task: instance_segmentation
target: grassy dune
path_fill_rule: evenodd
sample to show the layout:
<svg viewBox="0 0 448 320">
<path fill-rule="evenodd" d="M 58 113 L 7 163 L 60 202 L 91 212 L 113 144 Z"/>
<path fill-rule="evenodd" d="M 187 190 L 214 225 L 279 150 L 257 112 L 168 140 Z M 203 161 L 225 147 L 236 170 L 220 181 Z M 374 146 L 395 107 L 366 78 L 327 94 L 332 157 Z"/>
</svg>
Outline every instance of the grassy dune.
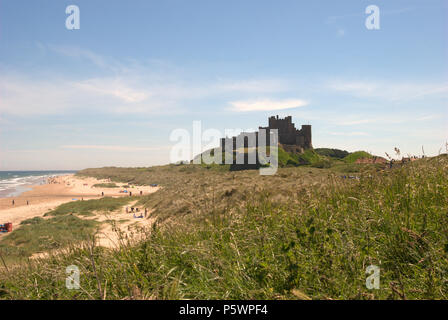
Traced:
<svg viewBox="0 0 448 320">
<path fill-rule="evenodd" d="M 55 209 L 48 212 L 43 217 L 36 217 L 22 221 L 19 227 L 11 233 L 4 236 L 0 241 L 0 254 L 6 264 L 14 264 L 23 263 L 34 254 L 46 252 L 50 250 L 59 250 L 71 245 L 88 240 L 93 237 L 101 226 L 95 219 L 87 219 L 95 214 L 93 212 L 110 212 L 118 209 L 134 198 L 111 198 L 106 197 L 98 200 L 92 200 L 69 202 L 61 205 Z"/>
<path fill-rule="evenodd" d="M 410 163 L 400 168 L 383 171 L 377 166 L 365 165 L 357 168 L 359 179 L 341 179 L 340 170 L 305 167 L 283 168 L 273 177 L 260 176 L 257 171 L 225 172 L 189 165 L 129 169 L 121 168 L 88 169 L 81 174 L 133 184 L 159 183 L 163 188 L 155 193 L 141 198 L 141 202 L 151 206 L 159 220 L 151 230 L 143 230 L 137 235 L 141 241 L 123 238 L 121 250 L 110 250 L 96 247 L 92 241 L 68 248 L 65 253 L 19 266 L 0 275 L 0 294 L 3 298 L 36 299 L 105 299 L 239 299 L 448 299 L 448 157 L 440 156 Z M 81 272 L 81 290 L 65 289 L 65 266 L 76 264 Z M 380 290 L 366 289 L 366 269 L 370 264 L 381 268 Z"/>
</svg>

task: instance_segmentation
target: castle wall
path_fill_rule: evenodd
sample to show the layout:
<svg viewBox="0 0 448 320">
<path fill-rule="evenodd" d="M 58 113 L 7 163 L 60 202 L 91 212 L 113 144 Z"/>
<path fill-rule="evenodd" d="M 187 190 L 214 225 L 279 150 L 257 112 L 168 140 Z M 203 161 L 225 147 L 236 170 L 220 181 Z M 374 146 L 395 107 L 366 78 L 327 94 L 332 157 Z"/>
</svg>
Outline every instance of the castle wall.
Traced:
<svg viewBox="0 0 448 320">
<path fill-rule="evenodd" d="M 268 127 L 260 127 L 258 128 L 266 130 L 266 146 L 270 146 L 270 129 L 278 129 L 279 143 L 291 150 L 301 150 L 301 151 L 312 148 L 312 144 L 311 125 L 302 125 L 300 130 L 296 129 L 291 116 L 288 116 L 282 119 L 277 116 L 273 116 L 268 119 L 269 125 Z M 231 138 L 225 138 L 221 139 L 221 145 L 222 151 L 226 151 L 226 148 L 232 146 L 234 152 L 236 151 L 237 137 L 233 137 Z M 244 139 L 244 147 L 248 147 L 247 140 L 248 133 L 243 133 L 238 136 L 239 140 Z M 258 147 L 259 143 L 259 132 L 255 132 L 255 146 Z M 245 158 L 245 164 L 248 159 Z"/>
</svg>

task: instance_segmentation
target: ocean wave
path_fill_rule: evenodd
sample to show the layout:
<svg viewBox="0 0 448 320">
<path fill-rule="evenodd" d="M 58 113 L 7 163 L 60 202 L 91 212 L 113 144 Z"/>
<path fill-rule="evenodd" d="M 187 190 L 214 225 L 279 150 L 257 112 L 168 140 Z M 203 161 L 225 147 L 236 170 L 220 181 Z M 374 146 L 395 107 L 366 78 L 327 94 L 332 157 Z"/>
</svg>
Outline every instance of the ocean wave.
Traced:
<svg viewBox="0 0 448 320">
<path fill-rule="evenodd" d="M 14 189 L 18 187 L 26 186 L 37 184 L 41 182 L 46 179 L 46 176 L 29 176 L 27 177 L 20 177 L 2 180 L 0 180 L 0 188 L 4 188 L 2 189 L 5 190 L 5 188 L 10 189 Z"/>
<path fill-rule="evenodd" d="M 0 172 L 0 197 L 5 197 L 13 195 L 18 195 L 24 191 L 29 190 L 31 186 L 35 185 L 39 185 L 46 182 L 48 178 L 73 173 L 71 172 L 50 172 L 52 171 L 38 173 L 36 172 Z"/>
</svg>

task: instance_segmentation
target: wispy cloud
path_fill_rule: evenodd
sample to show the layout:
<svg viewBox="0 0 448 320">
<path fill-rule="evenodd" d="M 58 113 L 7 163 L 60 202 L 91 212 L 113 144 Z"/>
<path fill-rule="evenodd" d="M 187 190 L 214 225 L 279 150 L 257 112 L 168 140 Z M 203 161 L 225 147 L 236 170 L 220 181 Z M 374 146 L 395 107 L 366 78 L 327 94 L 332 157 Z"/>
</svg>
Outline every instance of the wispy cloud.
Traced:
<svg viewBox="0 0 448 320">
<path fill-rule="evenodd" d="M 369 136 L 369 134 L 365 132 L 332 132 L 329 134 L 336 136 Z"/>
<path fill-rule="evenodd" d="M 105 112 L 109 113 L 136 112 L 156 113 L 161 111 L 162 103 L 161 99 L 152 98 L 150 92 L 135 86 L 127 79 L 121 77 L 113 78 L 98 78 L 79 81 L 57 78 L 43 80 L 39 81 L 22 75 L 7 75 L 3 74 L 0 78 L 0 111 L 4 114 L 27 116 L 42 114 L 61 114 L 73 112 Z M 167 100 L 164 105 L 168 107 L 172 107 Z"/>
<path fill-rule="evenodd" d="M 142 147 L 128 146 L 118 145 L 64 145 L 60 148 L 67 149 L 78 149 L 91 150 L 114 151 L 130 152 L 147 151 L 155 151 L 165 149 L 169 149 L 172 147 L 170 146 L 164 146 Z"/>
<path fill-rule="evenodd" d="M 49 44 L 51 45 L 46 45 L 39 43 L 39 47 L 44 49 L 58 54 L 70 58 L 74 58 L 80 60 L 86 60 L 98 67 L 104 69 L 115 71 L 125 71 L 127 68 L 121 63 L 115 59 L 97 54 L 93 51 L 75 46 L 67 46 L 57 45 Z"/>
<path fill-rule="evenodd" d="M 57 77 L 38 81 L 24 75 L 2 73 L 0 77 L 0 109 L 2 113 L 15 115 L 60 114 L 70 112 L 90 112 L 159 114 L 180 111 L 185 103 L 218 96 L 231 94 L 236 96 L 281 91 L 282 87 L 278 82 L 276 87 L 274 81 L 260 80 L 218 81 L 214 83 L 196 83 L 185 84 L 182 80 L 160 79 L 156 82 L 136 74 L 131 75 L 125 74 L 112 77 L 99 77 L 76 81 Z"/>
<path fill-rule="evenodd" d="M 96 54 L 90 51 L 74 47 L 46 46 L 39 44 L 43 49 L 70 59 L 86 59 L 99 68 L 95 73 L 95 77 L 74 78 L 63 75 L 47 74 L 43 80 L 39 77 L 21 73 L 1 72 L 0 77 L 0 111 L 5 114 L 28 116 L 40 114 L 56 114 L 85 112 L 106 113 L 150 114 L 181 113 L 194 103 L 199 103 L 211 98 L 222 98 L 229 95 L 236 98 L 247 98 L 253 95 L 281 93 L 291 89 L 289 84 L 281 79 L 252 78 L 244 79 L 224 79 L 220 78 L 211 80 L 196 79 L 190 74 L 185 75 L 184 72 L 176 72 L 175 68 L 159 62 L 144 62 L 133 61 L 119 62 L 113 59 Z"/>
<path fill-rule="evenodd" d="M 362 98 L 374 98 L 381 99 L 393 102 L 397 102 L 413 100 L 433 95 L 439 95 L 448 96 L 448 83 L 408 83 L 386 82 L 364 81 L 339 81 L 341 80 L 328 83 L 327 88 L 334 91 L 343 93 Z"/>
<path fill-rule="evenodd" d="M 289 83 L 281 79 L 257 79 L 237 80 L 237 81 L 229 79 L 219 79 L 216 83 L 212 85 L 210 89 L 216 92 L 233 92 L 256 93 L 272 93 L 283 92 L 289 90 L 293 88 Z"/>
<path fill-rule="evenodd" d="M 279 110 L 296 108 L 301 107 L 308 105 L 308 102 L 303 100 L 297 99 L 276 100 L 264 99 L 254 100 L 236 101 L 230 102 L 232 111 L 240 112 L 257 111 L 272 111 Z"/>
<path fill-rule="evenodd" d="M 436 114 L 431 114 L 415 116 L 411 117 L 402 115 L 389 115 L 387 116 L 371 116 L 362 118 L 346 117 L 338 119 L 333 119 L 332 123 L 337 125 L 346 126 L 351 126 L 382 123 L 380 124 L 398 124 L 414 122 L 421 122 L 428 121 L 439 118 L 441 116 Z"/>
<path fill-rule="evenodd" d="M 137 88 L 133 87 L 126 83 L 123 79 L 119 78 L 96 78 L 74 83 L 76 87 L 87 92 L 91 92 L 94 94 L 106 96 L 114 97 L 126 103 L 136 103 L 144 101 L 148 99 L 151 95 L 151 93 L 142 89 Z"/>
</svg>

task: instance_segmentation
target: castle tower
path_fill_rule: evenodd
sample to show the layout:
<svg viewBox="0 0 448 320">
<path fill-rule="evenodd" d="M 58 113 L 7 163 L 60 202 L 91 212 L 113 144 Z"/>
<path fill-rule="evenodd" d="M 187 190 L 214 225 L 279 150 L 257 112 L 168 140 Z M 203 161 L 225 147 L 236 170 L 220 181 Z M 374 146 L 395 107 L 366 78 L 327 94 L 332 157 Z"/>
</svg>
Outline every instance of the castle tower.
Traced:
<svg viewBox="0 0 448 320">
<path fill-rule="evenodd" d="M 311 125 L 302 125 L 302 127 L 301 131 L 304 138 L 304 146 L 302 146 L 306 149 L 308 149 L 312 148 L 312 140 Z"/>
</svg>

